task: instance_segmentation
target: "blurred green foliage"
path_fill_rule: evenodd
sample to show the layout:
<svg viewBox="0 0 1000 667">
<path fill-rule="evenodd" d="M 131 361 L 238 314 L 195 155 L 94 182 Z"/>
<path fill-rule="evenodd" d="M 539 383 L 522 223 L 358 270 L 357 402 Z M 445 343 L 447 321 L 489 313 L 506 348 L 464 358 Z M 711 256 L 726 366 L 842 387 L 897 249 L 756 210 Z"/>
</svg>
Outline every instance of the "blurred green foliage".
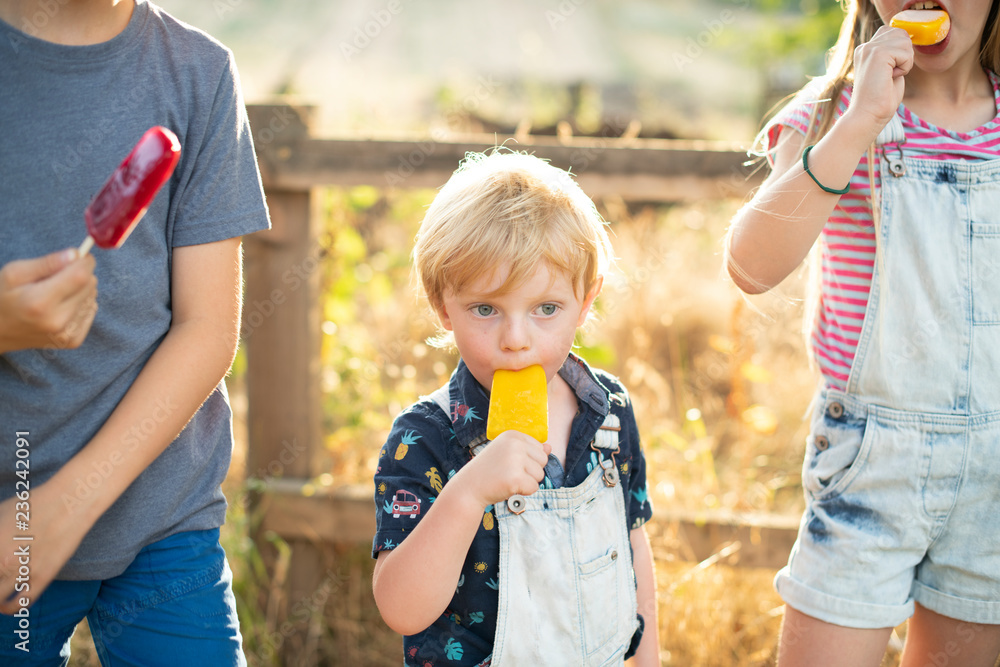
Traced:
<svg viewBox="0 0 1000 667">
<path fill-rule="evenodd" d="M 844 10 L 838 0 L 759 0 L 754 3 L 764 20 L 763 26 L 746 41 L 746 55 L 749 60 L 765 66 L 770 65 L 777 61 L 800 63 L 810 75 L 821 74 L 825 68 L 824 55 L 836 42 L 844 16 Z"/>
</svg>

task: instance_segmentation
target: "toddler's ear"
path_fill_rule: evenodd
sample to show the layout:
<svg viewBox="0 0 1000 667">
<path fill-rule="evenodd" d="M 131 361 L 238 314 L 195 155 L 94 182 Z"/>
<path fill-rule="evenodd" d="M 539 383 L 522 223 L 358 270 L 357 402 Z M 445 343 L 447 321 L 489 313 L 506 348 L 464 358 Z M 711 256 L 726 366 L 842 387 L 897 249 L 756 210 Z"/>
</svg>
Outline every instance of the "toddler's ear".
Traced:
<svg viewBox="0 0 1000 667">
<path fill-rule="evenodd" d="M 443 302 L 438 304 L 433 305 L 433 308 L 438 317 L 441 327 L 447 331 L 453 331 L 453 326 L 450 317 Z"/>
<path fill-rule="evenodd" d="M 593 285 L 585 296 L 577 326 L 582 326 L 586 321 L 594 301 L 601 291 L 603 284 L 603 275 L 598 275 Z"/>
</svg>

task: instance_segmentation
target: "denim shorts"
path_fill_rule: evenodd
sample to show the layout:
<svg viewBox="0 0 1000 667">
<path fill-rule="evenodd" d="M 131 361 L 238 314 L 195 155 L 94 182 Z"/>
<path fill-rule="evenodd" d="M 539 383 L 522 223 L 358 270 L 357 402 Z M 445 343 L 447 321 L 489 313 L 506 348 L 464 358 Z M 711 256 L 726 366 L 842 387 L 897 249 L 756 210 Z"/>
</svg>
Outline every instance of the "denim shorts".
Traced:
<svg viewBox="0 0 1000 667">
<path fill-rule="evenodd" d="M 113 579 L 90 581 L 56 581 L 29 607 L 28 652 L 16 648 L 23 638 L 16 635 L 19 619 L 0 614 L 0 665 L 68 665 L 70 650 L 70 639 L 78 623 L 86 616 L 102 666 L 211 665 L 215 667 L 246 666 L 231 583 L 232 575 L 219 542 L 219 529 L 178 533 L 143 548 L 125 572 Z"/>
<path fill-rule="evenodd" d="M 801 612 L 836 625 L 864 628 L 895 627 L 913 614 L 915 602 L 939 614 L 969 622 L 1000 625 L 1000 412 L 973 416 L 906 412 L 867 404 L 841 392 L 824 389 L 817 399 L 802 470 L 807 506 L 788 565 L 777 574 L 774 584 L 786 603 Z"/>
</svg>

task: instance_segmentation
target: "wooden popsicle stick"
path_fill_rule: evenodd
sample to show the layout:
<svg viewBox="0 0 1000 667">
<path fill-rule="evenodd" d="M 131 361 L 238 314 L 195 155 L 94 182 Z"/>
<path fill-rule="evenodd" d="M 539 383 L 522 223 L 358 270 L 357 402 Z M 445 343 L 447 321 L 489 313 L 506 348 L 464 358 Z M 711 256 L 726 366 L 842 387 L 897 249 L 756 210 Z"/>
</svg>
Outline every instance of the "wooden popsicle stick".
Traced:
<svg viewBox="0 0 1000 667">
<path fill-rule="evenodd" d="M 83 257 L 87 255 L 94 244 L 92 236 L 88 235 L 81 245 L 79 246 L 78 253 L 78 257 Z"/>
</svg>

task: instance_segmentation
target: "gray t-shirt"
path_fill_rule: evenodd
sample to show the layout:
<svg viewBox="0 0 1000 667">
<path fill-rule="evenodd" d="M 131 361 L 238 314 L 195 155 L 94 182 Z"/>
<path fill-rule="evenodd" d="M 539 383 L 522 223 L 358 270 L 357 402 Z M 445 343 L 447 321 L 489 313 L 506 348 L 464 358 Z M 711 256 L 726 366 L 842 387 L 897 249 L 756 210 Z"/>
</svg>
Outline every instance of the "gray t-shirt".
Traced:
<svg viewBox="0 0 1000 667">
<path fill-rule="evenodd" d="M 76 350 L 36 349 L 0 354 L 0 500 L 15 494 L 17 432 L 26 432 L 30 447 L 29 483 L 34 490 L 90 441 L 119 403 L 171 325 L 171 260 L 174 247 L 219 241 L 267 228 L 269 221 L 232 53 L 209 36 L 184 24 L 144 0 L 138 0 L 125 32 L 105 43 L 76 47 L 53 44 L 30 37 L 31 27 L 0 24 L 0 264 L 38 256 L 80 243 L 87 235 L 83 215 L 86 205 L 144 132 L 153 125 L 164 125 L 177 134 L 183 150 L 176 171 L 121 249 L 95 249 L 99 312 L 85 343 Z M 224 383 L 220 384 L 175 441 L 136 480 L 96 524 L 58 577 L 64 579 L 106 579 L 120 574 L 143 546 L 179 531 L 215 528 L 224 523 L 226 503 L 220 487 L 228 469 L 232 448 L 231 415 Z M 129 450 L 141 447 L 175 405 L 165 399 L 148 406 L 148 414 L 122 442 Z M 67 506 L 94 493 L 118 461 L 101 461 L 77 488 L 59 490 Z"/>
</svg>

